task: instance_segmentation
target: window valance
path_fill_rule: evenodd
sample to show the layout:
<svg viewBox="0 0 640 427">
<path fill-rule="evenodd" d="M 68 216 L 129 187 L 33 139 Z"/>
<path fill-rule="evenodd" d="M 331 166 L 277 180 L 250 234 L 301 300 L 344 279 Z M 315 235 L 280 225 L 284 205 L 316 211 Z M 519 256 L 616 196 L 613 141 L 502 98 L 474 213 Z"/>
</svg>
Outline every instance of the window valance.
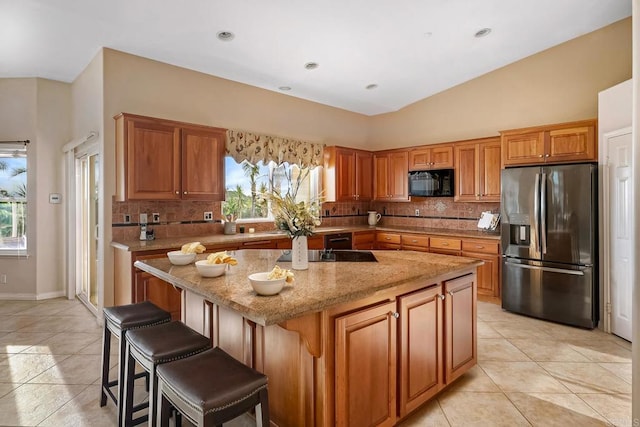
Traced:
<svg viewBox="0 0 640 427">
<path fill-rule="evenodd" d="M 266 165 L 269 161 L 273 161 L 279 164 L 286 162 L 303 167 L 308 166 L 312 168 L 322 164 L 323 160 L 323 152 L 324 144 L 318 143 L 314 143 L 286 138 L 235 130 L 227 130 L 226 139 L 226 152 L 239 163 L 246 160 L 253 164 L 262 161 Z"/>
</svg>

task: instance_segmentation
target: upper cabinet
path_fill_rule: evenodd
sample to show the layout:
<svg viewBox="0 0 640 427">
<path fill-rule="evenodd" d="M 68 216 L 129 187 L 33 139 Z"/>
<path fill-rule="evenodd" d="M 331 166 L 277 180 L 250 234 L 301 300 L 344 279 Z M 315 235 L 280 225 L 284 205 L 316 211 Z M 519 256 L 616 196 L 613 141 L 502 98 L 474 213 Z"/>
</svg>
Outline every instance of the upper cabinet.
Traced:
<svg viewBox="0 0 640 427">
<path fill-rule="evenodd" d="M 502 166 L 510 166 L 549 163 L 584 162 L 597 161 L 596 119 L 582 121 L 504 131 L 501 132 L 502 150 Z"/>
<path fill-rule="evenodd" d="M 441 145 L 436 145 L 428 147 L 418 147 L 409 151 L 409 171 L 436 169 L 449 169 L 454 167 L 454 148 L 453 144 L 445 144 Z"/>
<path fill-rule="evenodd" d="M 225 129 L 190 124 L 122 113 L 116 117 L 116 200 L 177 200 L 184 199 L 217 201 L 224 200 L 224 173 Z"/>
<path fill-rule="evenodd" d="M 500 202 L 501 142 L 499 137 L 472 140 L 455 143 L 455 201 L 476 202 Z"/>
<path fill-rule="evenodd" d="M 408 188 L 408 151 L 404 150 L 396 151 L 383 151 L 374 153 L 374 200 L 385 201 L 409 201 Z"/>
<path fill-rule="evenodd" d="M 325 201 L 370 201 L 373 196 L 373 153 L 366 151 L 334 146 L 332 147 L 326 147 L 324 151 L 324 176 L 323 174 L 325 197 Z"/>
</svg>

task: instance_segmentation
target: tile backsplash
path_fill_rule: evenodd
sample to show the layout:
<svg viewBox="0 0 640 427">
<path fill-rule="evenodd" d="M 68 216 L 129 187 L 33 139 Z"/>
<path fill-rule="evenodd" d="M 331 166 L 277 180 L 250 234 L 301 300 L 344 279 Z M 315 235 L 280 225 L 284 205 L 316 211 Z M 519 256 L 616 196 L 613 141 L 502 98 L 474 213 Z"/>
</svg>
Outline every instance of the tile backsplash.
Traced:
<svg viewBox="0 0 640 427">
<path fill-rule="evenodd" d="M 322 226 L 367 225 L 367 212 L 372 209 L 382 214 L 380 225 L 403 227 L 428 227 L 448 229 L 471 230 L 476 229 L 478 219 L 483 211 L 500 212 L 500 203 L 480 203 L 454 202 L 452 198 L 420 198 L 410 202 L 326 202 L 322 204 Z M 218 234 L 223 234 L 221 202 L 193 201 L 138 201 L 116 202 L 112 203 L 112 228 L 113 240 L 119 241 L 134 240 L 139 237 L 139 214 L 144 213 L 148 214 L 149 228 L 154 230 L 156 238 Z M 259 231 L 274 230 L 273 222 L 244 223 L 246 228 L 252 227 Z M 204 221 L 204 212 L 213 211 L 213 221 Z M 152 213 L 160 213 L 160 222 L 156 224 L 152 223 Z M 129 216 L 129 224 L 125 223 L 125 215 Z"/>
</svg>

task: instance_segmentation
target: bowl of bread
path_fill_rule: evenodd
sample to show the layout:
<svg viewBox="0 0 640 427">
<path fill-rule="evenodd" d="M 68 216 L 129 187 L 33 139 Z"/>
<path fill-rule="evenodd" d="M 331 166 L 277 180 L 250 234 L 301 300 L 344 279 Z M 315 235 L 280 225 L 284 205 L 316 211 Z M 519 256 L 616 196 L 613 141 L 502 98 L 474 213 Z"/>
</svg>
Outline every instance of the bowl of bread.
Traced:
<svg viewBox="0 0 640 427">
<path fill-rule="evenodd" d="M 203 260 L 196 261 L 196 267 L 199 274 L 204 277 L 217 277 L 223 275 L 230 266 L 237 265 L 237 260 L 225 251 L 209 254 L 207 258 Z"/>
<path fill-rule="evenodd" d="M 174 265 L 187 265 L 191 263 L 195 260 L 197 254 L 202 253 L 207 249 L 198 242 L 192 242 L 183 245 L 180 250 L 167 252 L 167 255 L 170 261 Z"/>
</svg>

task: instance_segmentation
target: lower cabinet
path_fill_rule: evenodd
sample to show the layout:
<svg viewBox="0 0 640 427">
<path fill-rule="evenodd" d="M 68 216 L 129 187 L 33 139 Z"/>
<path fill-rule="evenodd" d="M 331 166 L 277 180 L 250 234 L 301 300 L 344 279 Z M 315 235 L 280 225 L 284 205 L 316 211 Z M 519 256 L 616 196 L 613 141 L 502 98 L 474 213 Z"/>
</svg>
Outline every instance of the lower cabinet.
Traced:
<svg viewBox="0 0 640 427">
<path fill-rule="evenodd" d="M 476 328 L 476 274 L 469 274 L 458 278 L 429 286 L 420 290 L 397 297 L 396 301 L 386 302 L 337 317 L 335 321 L 335 381 L 336 387 L 335 404 L 336 426 L 382 426 L 393 425 L 432 397 L 477 363 Z"/>
<path fill-rule="evenodd" d="M 499 298 L 501 294 L 501 280 L 500 276 L 501 264 L 501 259 L 498 242 L 493 240 L 477 240 L 465 239 L 462 244 L 462 256 L 477 259 L 484 261 L 484 265 L 478 267 L 477 273 L 478 277 L 478 282 L 477 291 L 479 295 L 495 298 Z"/>
<path fill-rule="evenodd" d="M 391 426 L 395 424 L 396 416 L 396 316 L 396 302 L 389 302 L 340 317 L 336 319 L 336 393 L 335 398 L 337 426 Z"/>
<path fill-rule="evenodd" d="M 370 231 L 358 231 L 353 233 L 352 245 L 352 249 L 357 250 L 371 250 L 375 248 L 375 238 L 376 234 L 374 230 Z"/>
<path fill-rule="evenodd" d="M 172 320 L 180 320 L 181 316 L 181 291 L 170 284 L 146 272 L 138 271 L 135 273 L 134 292 L 134 298 L 133 303 L 143 302 L 148 300 L 164 310 L 171 313 Z"/>
</svg>

